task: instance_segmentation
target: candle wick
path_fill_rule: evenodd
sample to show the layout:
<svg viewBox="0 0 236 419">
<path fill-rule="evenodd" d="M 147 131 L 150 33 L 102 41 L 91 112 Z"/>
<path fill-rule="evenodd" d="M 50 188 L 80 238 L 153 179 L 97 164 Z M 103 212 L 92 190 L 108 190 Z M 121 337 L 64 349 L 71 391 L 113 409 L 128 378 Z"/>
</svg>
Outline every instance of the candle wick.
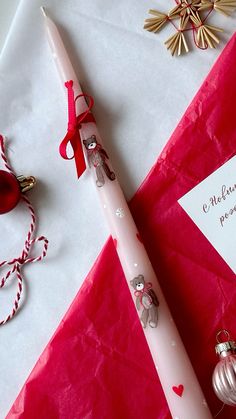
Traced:
<svg viewBox="0 0 236 419">
<path fill-rule="evenodd" d="M 47 17 L 47 15 L 45 7 L 41 6 L 40 9 L 44 17 Z"/>
</svg>

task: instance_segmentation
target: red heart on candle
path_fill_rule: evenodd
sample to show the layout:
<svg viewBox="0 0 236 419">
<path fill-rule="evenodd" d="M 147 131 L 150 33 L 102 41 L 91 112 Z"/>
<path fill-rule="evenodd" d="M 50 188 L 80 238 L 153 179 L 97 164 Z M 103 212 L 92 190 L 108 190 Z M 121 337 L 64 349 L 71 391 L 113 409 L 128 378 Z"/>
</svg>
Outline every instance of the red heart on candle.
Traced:
<svg viewBox="0 0 236 419">
<path fill-rule="evenodd" d="M 184 386 L 181 384 L 177 387 L 178 386 L 173 386 L 172 389 L 179 397 L 183 397 L 182 396 L 184 390 Z"/>
</svg>

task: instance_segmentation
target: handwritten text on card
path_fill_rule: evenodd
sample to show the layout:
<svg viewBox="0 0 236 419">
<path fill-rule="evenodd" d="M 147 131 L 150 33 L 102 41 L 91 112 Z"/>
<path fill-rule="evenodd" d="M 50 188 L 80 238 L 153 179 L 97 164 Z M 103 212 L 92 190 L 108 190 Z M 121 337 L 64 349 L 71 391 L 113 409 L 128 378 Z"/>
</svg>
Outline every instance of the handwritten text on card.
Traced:
<svg viewBox="0 0 236 419">
<path fill-rule="evenodd" d="M 216 195 L 210 197 L 208 203 L 204 203 L 203 206 L 203 210 L 206 214 L 207 213 L 213 208 L 217 205 L 224 204 L 224 202 L 232 193 L 236 192 L 236 188 L 236 183 L 232 186 L 227 187 L 226 185 L 222 185 L 220 195 L 216 196 Z M 225 212 L 220 216 L 219 220 L 222 227 L 224 226 L 224 222 L 231 216 L 236 214 L 236 202 L 234 206 L 234 207 L 229 209 L 229 211 Z M 236 193 L 235 194 L 235 203 L 236 201 Z"/>
</svg>

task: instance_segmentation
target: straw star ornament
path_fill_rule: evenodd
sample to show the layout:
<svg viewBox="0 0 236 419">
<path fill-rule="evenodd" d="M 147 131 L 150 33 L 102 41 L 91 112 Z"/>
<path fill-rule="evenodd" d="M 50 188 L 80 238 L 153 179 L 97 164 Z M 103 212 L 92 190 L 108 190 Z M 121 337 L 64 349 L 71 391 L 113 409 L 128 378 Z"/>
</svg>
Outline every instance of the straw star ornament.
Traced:
<svg viewBox="0 0 236 419">
<path fill-rule="evenodd" d="M 176 0 L 176 6 L 166 14 L 153 9 L 149 9 L 149 13 L 152 17 L 145 19 L 144 29 L 148 31 L 156 33 L 167 23 L 171 23 L 176 31 L 165 43 L 168 50 L 172 53 L 170 54 L 179 56 L 184 52 L 189 52 L 189 49 L 186 38 L 186 32 L 192 32 L 194 44 L 200 49 L 215 48 L 220 41 L 216 33 L 223 32 L 223 29 L 209 25 L 206 22 L 212 12 L 219 12 L 227 16 L 229 16 L 236 8 L 236 0 Z M 176 24 L 177 19 L 178 23 Z"/>
</svg>

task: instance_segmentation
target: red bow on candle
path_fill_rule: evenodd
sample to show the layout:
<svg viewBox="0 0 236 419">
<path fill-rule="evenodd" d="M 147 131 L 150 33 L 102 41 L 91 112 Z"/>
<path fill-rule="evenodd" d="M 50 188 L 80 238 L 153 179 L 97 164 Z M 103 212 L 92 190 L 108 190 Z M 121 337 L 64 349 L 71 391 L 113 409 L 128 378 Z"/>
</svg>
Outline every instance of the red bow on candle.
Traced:
<svg viewBox="0 0 236 419">
<path fill-rule="evenodd" d="M 94 122 L 95 124 L 95 119 L 91 112 L 90 112 L 94 104 L 94 99 L 90 96 L 86 94 L 81 94 L 74 98 L 73 81 L 71 80 L 64 83 L 68 91 L 68 126 L 67 133 L 60 145 L 59 150 L 61 156 L 65 159 L 70 160 L 75 158 L 75 160 L 78 178 L 81 176 L 86 169 L 86 164 L 83 151 L 80 133 L 81 125 L 85 123 Z M 87 98 L 88 100 L 88 109 L 84 112 L 77 116 L 76 115 L 76 109 L 75 104 L 77 99 L 82 97 Z M 69 142 L 71 143 L 74 153 L 73 157 L 68 157 L 67 152 L 67 146 Z"/>
</svg>

